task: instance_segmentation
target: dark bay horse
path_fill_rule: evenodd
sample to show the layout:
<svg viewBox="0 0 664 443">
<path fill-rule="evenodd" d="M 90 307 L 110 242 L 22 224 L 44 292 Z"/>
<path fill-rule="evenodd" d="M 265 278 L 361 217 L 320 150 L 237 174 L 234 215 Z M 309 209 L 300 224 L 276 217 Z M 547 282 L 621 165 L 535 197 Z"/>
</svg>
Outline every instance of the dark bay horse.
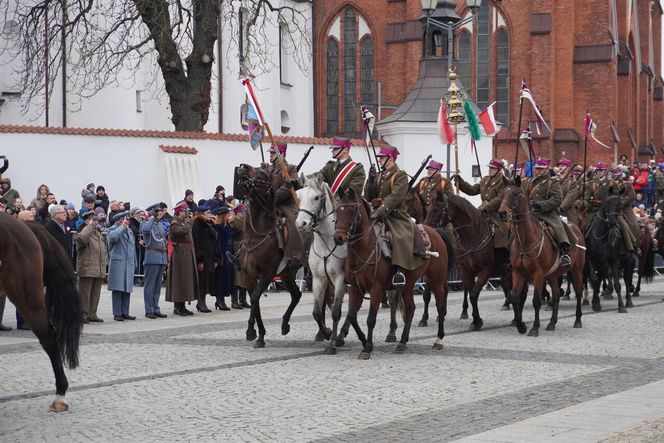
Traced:
<svg viewBox="0 0 664 443">
<path fill-rule="evenodd" d="M 463 310 L 461 315 L 461 319 L 467 319 L 468 299 L 469 294 L 473 310 L 472 314 L 473 318 L 471 329 L 478 330 L 484 325 L 479 312 L 478 303 L 479 295 L 481 291 L 492 276 L 500 277 L 507 304 L 507 299 L 511 289 L 511 274 L 506 258 L 500 259 L 493 247 L 493 233 L 488 223 L 476 208 L 467 200 L 461 197 L 444 193 L 439 193 L 436 199 L 431 203 L 424 223 L 431 226 L 444 226 L 451 222 L 457 234 L 458 241 L 455 251 L 464 290 Z"/>
<path fill-rule="evenodd" d="M 556 245 L 548 229 L 543 227 L 530 209 L 528 200 L 520 186 L 520 178 L 516 177 L 515 181 L 506 187 L 503 200 L 499 209 L 500 216 L 505 219 L 511 214 L 511 229 L 512 241 L 510 249 L 510 261 L 512 268 L 512 302 L 514 310 L 514 321 L 519 333 L 525 333 L 527 328 L 522 319 L 522 313 L 527 294 L 524 289 L 530 279 L 534 284 L 533 304 L 535 311 L 535 319 L 529 335 L 534 337 L 539 335 L 541 298 L 545 282 L 548 282 L 552 293 L 552 316 L 545 330 L 554 332 L 557 321 L 560 296 L 559 276 L 571 271 L 573 285 L 577 301 L 574 328 L 582 328 L 581 316 L 582 286 L 585 259 L 584 242 L 579 229 L 575 224 L 570 227 L 578 240 L 577 245 L 571 252 L 571 267 L 561 267 Z"/>
<path fill-rule="evenodd" d="M 57 241 L 38 224 L 20 222 L 6 213 L 0 213 L 0 291 L 5 293 L 30 326 L 50 360 L 56 380 L 56 396 L 50 407 L 50 411 L 61 412 L 69 409 L 64 397 L 68 388 L 68 381 L 63 369 L 63 361 L 72 369 L 78 366 L 78 355 L 83 313 L 74 270 L 66 253 Z"/>
<path fill-rule="evenodd" d="M 348 247 L 348 253 L 345 264 L 346 278 L 350 286 L 349 305 L 347 319 L 353 327 L 363 345 L 363 351 L 359 354 L 359 359 L 369 359 L 373 348 L 373 332 L 376 322 L 376 318 L 382 297 L 396 270 L 391 264 L 389 259 L 382 252 L 370 215 L 371 210 L 368 203 L 360 196 L 356 196 L 352 189 L 346 193 L 339 192 L 341 201 L 336 213 L 335 240 L 339 245 L 346 243 Z M 432 348 L 438 350 L 443 349 L 444 321 L 446 313 L 447 291 L 447 254 L 445 244 L 432 228 L 424 226 L 432 243 L 431 249 L 440 255 L 436 257 L 431 257 L 416 270 L 404 272 L 406 282 L 401 295 L 404 307 L 404 328 L 395 352 L 403 352 L 406 348 L 414 312 L 413 288 L 416 281 L 423 276 L 427 279 L 436 299 L 439 326 L 436 340 Z M 368 333 L 366 337 L 358 324 L 357 313 L 361 306 L 366 291 L 370 292 L 370 311 L 367 319 Z M 397 326 L 390 324 L 390 335 Z"/>
<path fill-rule="evenodd" d="M 265 344 L 264 337 L 266 332 L 260 310 L 260 298 L 276 275 L 280 276 L 282 282 L 291 295 L 291 301 L 282 319 L 282 334 L 287 335 L 290 330 L 289 320 L 301 297 L 301 292 L 295 281 L 297 270 L 301 267 L 288 264 L 279 271 L 283 255 L 283 250 L 280 246 L 281 238 L 277 230 L 277 217 L 275 201 L 275 193 L 271 183 L 271 174 L 263 168 L 254 168 L 243 163 L 238 169 L 238 178 L 240 183 L 246 190 L 249 203 L 249 212 L 245 220 L 243 231 L 243 237 L 239 254 L 242 269 L 258 281 L 251 295 L 251 308 L 246 337 L 249 342 L 256 339 L 255 348 L 263 348 Z M 255 329 L 254 324 L 258 325 L 258 337 Z"/>
</svg>

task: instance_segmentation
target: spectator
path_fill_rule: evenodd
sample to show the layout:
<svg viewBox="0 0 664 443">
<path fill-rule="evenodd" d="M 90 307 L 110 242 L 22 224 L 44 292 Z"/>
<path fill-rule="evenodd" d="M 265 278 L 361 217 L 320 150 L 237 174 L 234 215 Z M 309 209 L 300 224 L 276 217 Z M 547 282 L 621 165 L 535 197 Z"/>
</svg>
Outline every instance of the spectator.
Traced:
<svg viewBox="0 0 664 443">
<path fill-rule="evenodd" d="M 171 240 L 173 249 L 170 258 L 167 275 L 166 300 L 174 303 L 174 314 L 183 316 L 194 314 L 185 308 L 185 302 L 194 300 L 198 294 L 198 285 L 196 261 L 193 248 L 193 241 L 191 233 L 192 227 L 192 222 L 189 216 L 189 206 L 183 202 L 174 208 L 175 216 L 170 225 L 169 239 Z"/>
<path fill-rule="evenodd" d="M 66 225 L 67 217 L 67 212 L 64 206 L 60 205 L 52 205 L 49 211 L 50 215 L 50 220 L 43 226 L 58 242 L 62 246 L 68 257 L 72 258 L 72 242 L 70 230 Z"/>
<path fill-rule="evenodd" d="M 233 290 L 233 264 L 227 257 L 227 253 L 234 254 L 233 241 L 233 228 L 230 222 L 231 212 L 227 205 L 215 207 L 210 213 L 216 216 L 215 228 L 217 232 L 218 242 L 220 252 L 223 259 L 220 265 L 215 269 L 214 276 L 214 294 L 217 299 L 214 307 L 223 310 L 229 310 L 225 302 L 225 297 L 231 296 L 231 307 L 234 309 L 243 309 L 238 302 L 237 294 Z"/>
<path fill-rule="evenodd" d="M 162 219 L 166 225 L 170 224 L 173 219 L 173 216 L 168 213 L 168 205 L 164 202 L 160 202 L 160 205 L 162 209 L 163 213 L 163 219 Z M 167 234 L 168 236 L 168 231 Z"/>
<path fill-rule="evenodd" d="M 167 263 L 167 251 L 165 231 L 164 226 L 161 221 L 163 217 L 163 212 L 159 204 L 155 204 L 145 209 L 149 214 L 149 219 L 142 222 L 140 227 L 145 247 L 145 257 L 144 261 L 145 269 L 144 273 L 145 277 L 144 292 L 145 316 L 150 319 L 163 318 L 168 316 L 161 313 L 159 306 L 160 290 L 163 282 L 163 278 Z"/>
<path fill-rule="evenodd" d="M 650 160 L 648 166 L 647 170 L 648 174 L 647 178 L 646 195 L 646 205 L 648 209 L 652 208 L 655 204 L 656 192 L 656 188 L 655 171 L 657 170 L 657 166 L 654 160 Z"/>
<path fill-rule="evenodd" d="M 649 171 L 648 164 L 642 164 L 639 169 L 638 175 L 634 175 L 635 177 L 635 181 L 634 185 L 635 191 L 645 193 L 647 190 Z"/>
<path fill-rule="evenodd" d="M 81 231 L 76 237 L 76 243 L 77 257 L 76 268 L 79 279 L 79 289 L 83 311 L 83 323 L 98 322 L 105 321 L 97 316 L 97 311 L 103 280 L 106 275 L 107 257 L 107 247 L 100 228 L 94 211 L 89 211 L 83 214 L 83 227 Z"/>
<path fill-rule="evenodd" d="M 104 210 L 104 212 L 108 212 L 109 206 L 110 205 L 109 198 L 105 191 L 105 186 L 99 185 L 96 189 L 96 196 L 95 207 L 102 207 Z"/>
<path fill-rule="evenodd" d="M 43 224 L 47 223 L 50 219 L 50 215 L 49 210 L 50 206 L 56 203 L 56 199 L 54 194 L 49 192 L 46 197 L 46 204 L 42 206 L 42 208 L 37 210 L 37 215 L 36 220 Z"/>
<path fill-rule="evenodd" d="M 81 231 L 83 223 L 82 219 L 79 215 L 78 210 L 77 212 L 73 203 L 70 202 L 64 205 L 65 209 L 67 212 L 67 217 L 66 224 L 71 231 Z"/>
<path fill-rule="evenodd" d="M 17 217 L 19 221 L 25 221 L 23 222 L 30 221 L 34 221 L 34 214 L 32 211 L 26 210 L 22 210 L 24 211 L 19 212 Z"/>
<path fill-rule="evenodd" d="M 7 201 L 4 197 L 0 197 L 0 212 L 6 212 L 7 206 Z"/>
<path fill-rule="evenodd" d="M 95 192 L 95 184 L 93 183 L 88 183 L 86 187 L 81 192 L 81 197 L 83 202 L 87 196 L 92 196 L 93 198 L 96 197 Z"/>
<path fill-rule="evenodd" d="M 121 201 L 111 201 L 110 204 L 110 211 L 107 215 L 107 219 L 110 226 L 112 220 L 117 213 L 123 212 L 123 202 Z"/>
<path fill-rule="evenodd" d="M 644 195 L 640 192 L 637 192 L 636 194 L 636 198 L 631 204 L 632 207 L 635 208 L 644 203 L 643 196 Z"/>
<path fill-rule="evenodd" d="M 657 168 L 655 172 L 656 192 L 656 202 L 658 204 L 664 200 L 664 163 L 660 163 Z"/>
<path fill-rule="evenodd" d="M 630 164 L 630 163 L 625 154 L 620 155 L 619 164 L 629 168 Z"/>
<path fill-rule="evenodd" d="M 98 221 L 97 223 L 99 228 L 103 231 L 105 231 L 108 226 L 106 213 L 102 207 L 99 207 L 95 208 L 95 214 L 97 217 Z"/>
<path fill-rule="evenodd" d="M 192 233 L 198 273 L 198 302 L 196 306 L 197 310 L 204 313 L 211 312 L 207 306 L 206 299 L 206 294 L 214 294 L 214 273 L 216 268 L 221 262 L 221 257 L 218 246 L 217 233 L 210 219 L 208 206 L 200 206 L 195 209 L 195 214 L 192 229 Z M 217 309 L 228 310 L 223 307 L 215 305 Z"/>
<path fill-rule="evenodd" d="M 11 180 L 8 178 L 2 178 L 0 181 L 0 196 L 6 199 L 8 207 L 13 207 L 14 201 L 15 199 L 20 197 L 20 194 L 16 190 L 12 188 L 11 184 Z"/>
<path fill-rule="evenodd" d="M 18 197 L 14 199 L 13 208 L 14 212 L 18 214 L 20 212 L 24 210 L 25 210 L 22 199 L 21 197 Z"/>
<path fill-rule="evenodd" d="M 212 199 L 208 200 L 208 205 L 211 210 L 219 206 L 226 206 L 225 195 L 225 190 L 223 186 L 219 185 L 216 188 L 215 194 Z"/>
<path fill-rule="evenodd" d="M 193 213 L 197 205 L 194 201 L 194 194 L 192 190 L 188 189 L 185 192 L 185 197 L 183 201 L 184 202 L 186 203 L 189 208 L 189 210 Z"/>
<path fill-rule="evenodd" d="M 136 261 L 135 252 L 135 243 L 134 236 L 129 226 L 129 221 L 127 217 L 128 212 L 122 212 L 115 215 L 112 221 L 114 224 L 108 230 L 109 265 L 108 274 L 108 290 L 112 291 L 112 308 L 115 321 L 134 320 L 137 317 L 129 315 L 130 295 L 133 289 L 133 280 Z"/>
<path fill-rule="evenodd" d="M 49 187 L 45 184 L 41 184 L 37 190 L 36 197 L 31 201 L 30 205 L 34 205 L 37 210 L 40 210 L 43 206 L 47 206 L 46 198 L 50 191 Z"/>
</svg>

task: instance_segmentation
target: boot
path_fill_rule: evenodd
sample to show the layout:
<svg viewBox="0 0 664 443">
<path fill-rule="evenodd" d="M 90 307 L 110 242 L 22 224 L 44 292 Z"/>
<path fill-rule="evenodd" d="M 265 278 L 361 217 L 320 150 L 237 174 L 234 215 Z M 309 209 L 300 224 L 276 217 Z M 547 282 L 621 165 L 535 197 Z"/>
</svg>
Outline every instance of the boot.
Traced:
<svg viewBox="0 0 664 443">
<path fill-rule="evenodd" d="M 234 309 L 243 309 L 241 305 L 238 302 L 238 296 L 236 293 L 232 293 L 231 296 L 231 308 Z"/>
<path fill-rule="evenodd" d="M 215 303 L 215 310 L 229 311 L 231 309 L 226 305 L 224 297 L 219 297 Z"/>
<path fill-rule="evenodd" d="M 563 266 L 570 266 L 571 264 L 570 251 L 570 245 L 567 243 L 561 243 L 559 246 L 561 257 L 561 261 L 560 265 Z"/>
<path fill-rule="evenodd" d="M 251 306 L 247 301 L 247 292 L 246 288 L 238 288 L 238 295 L 239 303 L 242 308 L 251 308 Z"/>
</svg>

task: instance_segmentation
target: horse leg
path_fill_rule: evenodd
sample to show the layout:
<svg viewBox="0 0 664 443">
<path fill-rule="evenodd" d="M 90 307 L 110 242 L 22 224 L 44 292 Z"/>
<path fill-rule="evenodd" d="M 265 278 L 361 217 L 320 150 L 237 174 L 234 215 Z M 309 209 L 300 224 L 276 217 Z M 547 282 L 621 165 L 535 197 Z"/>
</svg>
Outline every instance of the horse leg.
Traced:
<svg viewBox="0 0 664 443">
<path fill-rule="evenodd" d="M 473 318 L 473 321 L 470 327 L 471 330 L 479 331 L 483 325 L 483 321 L 480 316 L 478 304 L 479 295 L 484 286 L 490 277 L 490 273 L 487 269 L 487 271 L 483 271 L 478 275 L 477 279 L 473 279 L 474 283 L 470 292 L 470 299 L 472 306 L 473 310 L 472 314 Z"/>
<path fill-rule="evenodd" d="M 258 282 L 251 295 L 251 310 L 248 327 L 246 334 L 247 341 L 257 340 L 253 348 L 261 348 L 265 347 L 264 337 L 266 331 L 262 319 L 260 311 L 260 298 L 269 285 L 273 277 L 261 277 Z M 254 321 L 258 327 L 258 337 L 254 328 Z"/>
<path fill-rule="evenodd" d="M 568 284 L 571 282 L 573 285 L 576 298 L 576 317 L 574 325 L 574 328 L 582 328 L 582 307 L 583 289 L 584 271 L 584 267 L 582 267 L 578 264 L 575 263 L 574 269 L 571 269 L 568 275 Z"/>
<path fill-rule="evenodd" d="M 518 332 L 522 334 L 526 332 L 527 328 L 525 324 L 522 320 L 522 306 L 525 301 L 522 293 L 527 293 L 526 278 L 519 271 L 514 271 L 512 277 L 512 284 L 511 303 L 513 308 L 514 316 L 513 324 L 517 327 Z"/>
<path fill-rule="evenodd" d="M 380 307 L 381 301 L 385 290 L 383 286 L 375 283 L 370 292 L 370 307 L 367 319 L 367 324 L 368 330 L 366 339 L 363 350 L 359 355 L 358 358 L 362 360 L 368 360 L 370 357 L 373 350 L 373 332 L 375 327 L 377 314 Z"/>
<path fill-rule="evenodd" d="M 314 303 L 313 311 L 312 315 L 318 326 L 319 330 L 315 337 L 315 341 L 320 342 L 330 338 L 330 330 L 325 325 L 325 299 L 327 287 L 329 283 L 326 278 L 324 284 L 322 281 L 323 276 L 316 275 L 312 283 L 312 288 Z"/>
<path fill-rule="evenodd" d="M 339 346 L 343 346 L 343 337 L 338 337 L 337 333 L 338 329 L 338 325 L 341 318 L 343 300 L 345 289 L 344 275 L 342 274 L 336 277 L 334 282 L 335 296 L 332 311 L 332 322 L 333 320 L 332 330 L 329 338 L 329 342 L 325 350 L 325 354 L 332 355 L 336 354 L 337 341 L 341 340 L 342 344 Z"/>
<path fill-rule="evenodd" d="M 460 268 L 460 272 L 461 276 L 464 295 L 463 303 L 462 308 L 462 312 L 459 319 L 468 319 L 468 310 L 469 302 L 468 304 L 469 291 L 471 291 L 474 286 L 475 282 L 475 277 L 469 272 L 465 272 L 464 268 Z"/>
<path fill-rule="evenodd" d="M 389 332 L 385 340 L 387 342 L 396 342 L 396 330 L 398 326 L 396 317 L 396 313 L 398 308 L 397 304 L 399 303 L 398 299 L 399 295 L 395 289 L 387 290 L 387 294 L 390 306 L 390 327 Z"/>
<path fill-rule="evenodd" d="M 424 306 L 424 310 L 423 315 L 417 327 L 428 327 L 429 311 L 429 304 L 431 300 L 431 291 L 430 286 L 427 282 L 422 296 L 423 298 Z"/>
<path fill-rule="evenodd" d="M 634 289 L 632 285 L 633 273 L 634 265 L 634 261 L 631 257 L 627 257 L 623 264 L 623 279 L 625 283 L 625 307 L 629 308 L 633 307 L 632 298 L 632 292 Z"/>
<path fill-rule="evenodd" d="M 627 310 L 624 304 L 621 291 L 620 278 L 620 265 L 621 267 L 620 261 L 617 261 L 612 264 L 613 270 L 612 274 L 613 280 L 613 285 L 617 295 L 618 301 L 618 313 L 627 313 Z"/>
<path fill-rule="evenodd" d="M 551 287 L 551 304 L 552 314 L 549 323 L 546 328 L 546 331 L 555 331 L 555 326 L 557 323 L 560 298 L 561 289 L 560 284 L 560 278 L 558 277 L 548 279 Z"/>
<path fill-rule="evenodd" d="M 297 305 L 298 305 L 302 295 L 300 290 L 295 281 L 297 269 L 290 268 L 286 273 L 282 273 L 282 282 L 291 295 L 291 301 L 285 313 L 282 318 L 282 335 L 287 335 L 290 331 L 290 327 L 289 322 L 293 312 Z M 325 310 L 324 298 L 325 300 L 325 291 L 323 291 L 322 296 L 321 310 Z M 324 313 L 323 311 L 321 318 L 324 328 Z"/>
<path fill-rule="evenodd" d="M 590 269 L 588 264 L 587 263 L 584 267 L 583 282 L 582 284 L 583 288 L 583 296 L 582 305 L 589 305 L 590 303 L 588 299 L 588 291 L 589 269 Z"/>
<path fill-rule="evenodd" d="M 365 335 L 361 329 L 357 319 L 357 314 L 362 304 L 363 299 L 364 295 L 354 284 L 351 284 L 349 296 L 349 305 L 346 322 L 351 325 L 354 329 L 360 341 L 364 347 L 367 341 Z"/>
<path fill-rule="evenodd" d="M 413 294 L 413 287 L 419 277 L 415 275 L 416 271 L 411 272 L 413 273 L 406 273 L 406 284 L 401 294 L 401 299 L 403 303 L 403 316 L 404 324 L 399 344 L 395 347 L 395 352 L 400 353 L 406 350 L 415 309 Z"/>
<path fill-rule="evenodd" d="M 563 283 L 563 277 L 562 275 L 558 277 L 560 292 L 562 294 L 561 299 L 567 301 L 571 300 L 570 295 L 570 286 L 571 272 L 568 271 L 568 272 L 565 276 L 567 284 L 567 288 L 564 292 L 562 287 Z"/>
<path fill-rule="evenodd" d="M 510 311 L 510 301 L 512 286 L 512 282 L 511 273 L 507 272 L 501 279 L 501 287 L 503 291 L 504 295 L 504 302 L 501 307 L 501 311 Z"/>
<path fill-rule="evenodd" d="M 535 337 L 539 336 L 540 318 L 540 310 L 543 300 L 543 295 L 545 282 L 540 272 L 534 276 L 533 281 L 534 293 L 532 302 L 535 313 L 535 319 L 530 331 L 529 330 L 528 336 Z"/>
<path fill-rule="evenodd" d="M 435 288 L 434 292 L 438 314 L 438 334 L 433 346 L 434 350 L 443 350 L 443 340 L 445 335 L 444 330 L 444 321 L 446 316 L 448 291 L 447 281 L 441 278 L 442 282 L 437 282 L 436 286 L 431 286 Z"/>
</svg>

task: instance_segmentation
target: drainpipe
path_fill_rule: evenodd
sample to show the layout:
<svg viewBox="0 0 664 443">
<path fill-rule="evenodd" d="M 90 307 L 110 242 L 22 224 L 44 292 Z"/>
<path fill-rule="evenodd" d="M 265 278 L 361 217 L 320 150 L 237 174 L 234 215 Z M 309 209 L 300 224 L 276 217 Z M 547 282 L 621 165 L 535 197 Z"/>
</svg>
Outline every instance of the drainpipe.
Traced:
<svg viewBox="0 0 664 443">
<path fill-rule="evenodd" d="M 65 26 L 67 22 L 67 7 L 66 0 L 62 0 L 62 29 L 61 34 L 62 58 L 61 62 L 62 66 L 62 127 L 67 127 L 67 77 L 66 36 Z"/>
<path fill-rule="evenodd" d="M 218 132 L 223 134 L 223 74 L 222 51 L 222 18 L 219 14 L 218 21 L 218 29 L 217 50 L 218 54 L 217 58 L 218 80 Z"/>
<path fill-rule="evenodd" d="M 314 116 L 313 126 L 314 136 L 318 136 L 317 130 L 318 124 L 316 115 L 317 116 L 321 114 L 318 111 L 319 102 L 318 97 L 317 89 L 315 84 L 316 80 L 316 74 L 318 65 L 317 61 L 316 46 L 316 33 L 312 32 L 312 55 L 313 67 L 314 75 L 312 76 Z M 314 23 L 315 17 L 314 10 L 316 3 L 312 1 L 311 3 L 312 25 L 312 29 L 316 24 Z"/>
</svg>

